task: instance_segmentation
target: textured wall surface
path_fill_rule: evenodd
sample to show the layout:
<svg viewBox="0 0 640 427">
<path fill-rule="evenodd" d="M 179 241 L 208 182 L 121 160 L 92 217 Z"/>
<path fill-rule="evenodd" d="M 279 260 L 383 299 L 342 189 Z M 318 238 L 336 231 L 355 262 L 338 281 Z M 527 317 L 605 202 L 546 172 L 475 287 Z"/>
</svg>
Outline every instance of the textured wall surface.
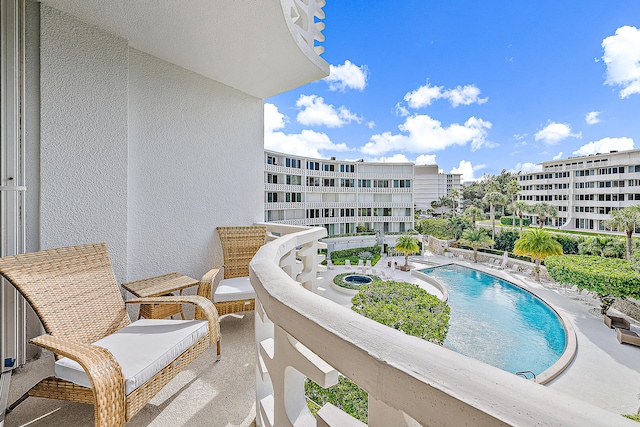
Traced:
<svg viewBox="0 0 640 427">
<path fill-rule="evenodd" d="M 176 270 L 196 278 L 221 261 L 221 250 L 214 228 L 220 225 L 247 225 L 263 219 L 263 100 L 253 97 L 147 54 L 130 49 L 129 109 L 129 247 L 129 278 L 134 279 Z"/>
<path fill-rule="evenodd" d="M 41 95 L 40 209 L 40 241 L 42 249 L 94 242 L 107 241 L 118 280 L 126 278 L 127 194 L 127 64 L 128 48 L 126 40 L 113 36 L 54 9 L 41 6 L 41 38 L 40 73 Z"/>
</svg>

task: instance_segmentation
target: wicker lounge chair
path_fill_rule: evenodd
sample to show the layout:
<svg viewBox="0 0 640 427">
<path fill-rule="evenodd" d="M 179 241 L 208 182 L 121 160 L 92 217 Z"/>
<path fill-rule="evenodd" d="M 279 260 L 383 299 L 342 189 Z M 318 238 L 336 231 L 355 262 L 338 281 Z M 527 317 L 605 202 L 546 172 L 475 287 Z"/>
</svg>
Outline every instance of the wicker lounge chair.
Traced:
<svg viewBox="0 0 640 427">
<path fill-rule="evenodd" d="M 249 263 L 260 247 L 264 245 L 266 237 L 266 226 L 234 226 L 232 227 L 217 227 L 223 251 L 223 267 L 212 269 L 203 276 L 198 287 L 198 294 L 212 299 L 220 316 L 227 314 L 255 310 L 255 293 L 249 279 Z M 222 268 L 223 274 L 222 280 L 218 280 L 217 276 Z"/>
<path fill-rule="evenodd" d="M 10 411 L 30 396 L 58 399 L 94 404 L 95 426 L 121 426 L 131 419 L 141 408 L 187 365 L 214 344 L 220 341 L 218 317 L 212 302 L 197 296 L 184 296 L 140 298 L 126 302 L 138 304 L 187 303 L 197 305 L 204 320 L 166 320 L 144 319 L 131 323 L 118 285 L 115 279 L 105 243 L 63 248 L 0 258 L 0 272 L 29 302 L 41 321 L 47 334 L 32 339 L 31 343 L 52 351 L 56 356 L 55 376 L 42 380 L 9 407 Z"/>
<path fill-rule="evenodd" d="M 612 329 L 621 329 L 630 330 L 630 322 L 623 318 L 622 317 L 612 316 L 605 314 L 603 318 L 605 325 Z"/>
<path fill-rule="evenodd" d="M 625 343 L 640 347 L 640 336 L 634 332 L 626 329 L 617 328 L 617 338 L 620 344 L 624 344 Z"/>
</svg>

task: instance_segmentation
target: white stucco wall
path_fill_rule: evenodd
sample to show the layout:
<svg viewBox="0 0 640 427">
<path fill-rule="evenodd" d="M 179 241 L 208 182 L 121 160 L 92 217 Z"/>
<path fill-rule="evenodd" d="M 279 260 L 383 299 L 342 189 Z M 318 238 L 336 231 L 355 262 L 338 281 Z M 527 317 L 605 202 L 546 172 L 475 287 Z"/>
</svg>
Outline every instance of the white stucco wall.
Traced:
<svg viewBox="0 0 640 427">
<path fill-rule="evenodd" d="M 210 268 L 221 263 L 221 249 L 214 229 L 221 225 L 246 225 L 263 220 L 263 101 L 147 54 L 130 48 L 127 41 L 42 4 L 41 9 L 40 56 L 41 124 L 40 159 L 29 159 L 29 170 L 39 170 L 39 220 L 40 249 L 103 241 L 107 242 L 117 279 L 121 282 L 178 270 L 197 278 Z"/>
<path fill-rule="evenodd" d="M 42 249 L 103 241 L 107 242 L 118 280 L 126 277 L 127 195 L 127 66 L 128 46 L 126 40 L 116 37 L 42 4 L 41 11 L 40 97 L 41 142 L 40 151 L 40 245 Z"/>
<path fill-rule="evenodd" d="M 129 280 L 172 271 L 178 271 L 198 278 L 210 268 L 221 263 L 221 250 L 215 231 L 217 225 L 247 225 L 263 220 L 263 101 L 144 53 L 130 49 L 129 113 Z"/>
</svg>

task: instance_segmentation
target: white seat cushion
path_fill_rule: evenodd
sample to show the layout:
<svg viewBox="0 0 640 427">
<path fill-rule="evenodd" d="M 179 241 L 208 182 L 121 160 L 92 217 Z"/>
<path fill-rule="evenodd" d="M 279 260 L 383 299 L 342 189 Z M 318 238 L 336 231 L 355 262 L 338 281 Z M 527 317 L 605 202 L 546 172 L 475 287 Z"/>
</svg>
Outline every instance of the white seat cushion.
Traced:
<svg viewBox="0 0 640 427">
<path fill-rule="evenodd" d="M 244 277 L 225 279 L 221 280 L 214 294 L 213 301 L 216 302 L 224 302 L 249 299 L 255 299 L 255 292 L 251 284 L 248 276 Z"/>
<path fill-rule="evenodd" d="M 148 381 L 152 377 L 208 333 L 208 322 L 203 320 L 193 321 L 141 319 L 122 329 L 92 344 L 108 349 L 112 353 L 122 368 L 125 379 L 125 391 L 127 395 Z M 90 388 L 91 384 L 85 372 L 78 363 L 68 358 L 63 358 L 55 362 L 54 370 L 56 377 Z"/>
</svg>

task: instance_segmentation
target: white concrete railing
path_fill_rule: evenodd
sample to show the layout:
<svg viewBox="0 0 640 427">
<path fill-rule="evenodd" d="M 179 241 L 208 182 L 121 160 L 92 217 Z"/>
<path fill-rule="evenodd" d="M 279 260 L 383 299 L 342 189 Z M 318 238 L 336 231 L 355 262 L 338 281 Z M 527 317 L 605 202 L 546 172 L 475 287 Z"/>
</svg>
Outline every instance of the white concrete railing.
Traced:
<svg viewBox="0 0 640 427">
<path fill-rule="evenodd" d="M 319 55 L 324 52 L 323 46 L 316 46 L 315 41 L 324 41 L 325 39 L 322 33 L 325 27 L 324 23 L 315 19 L 323 20 L 325 15 L 322 9 L 326 5 L 326 0 L 284 0 L 282 3 L 286 14 L 288 8 L 292 20 L 296 27 L 301 38 Z"/>
<path fill-rule="evenodd" d="M 312 292 L 317 289 L 316 270 L 321 257 L 317 254 L 318 240 L 326 235 L 324 228 L 306 228 L 267 224 L 270 231 L 282 235 L 261 248 L 250 263 L 250 276 L 257 295 L 255 332 L 258 351 L 257 372 L 257 423 L 262 426 L 331 426 L 362 425 L 357 422 L 345 422 L 345 414 L 333 407 L 325 406 L 314 421 L 307 408 L 304 393 L 304 381 L 307 376 L 323 386 L 335 385 L 339 371 L 366 390 L 369 395 L 369 426 L 398 426 L 421 425 L 446 426 L 471 425 L 475 426 L 530 425 L 567 426 L 583 425 L 634 426 L 633 422 L 622 417 L 436 345 L 379 324 Z"/>
</svg>

